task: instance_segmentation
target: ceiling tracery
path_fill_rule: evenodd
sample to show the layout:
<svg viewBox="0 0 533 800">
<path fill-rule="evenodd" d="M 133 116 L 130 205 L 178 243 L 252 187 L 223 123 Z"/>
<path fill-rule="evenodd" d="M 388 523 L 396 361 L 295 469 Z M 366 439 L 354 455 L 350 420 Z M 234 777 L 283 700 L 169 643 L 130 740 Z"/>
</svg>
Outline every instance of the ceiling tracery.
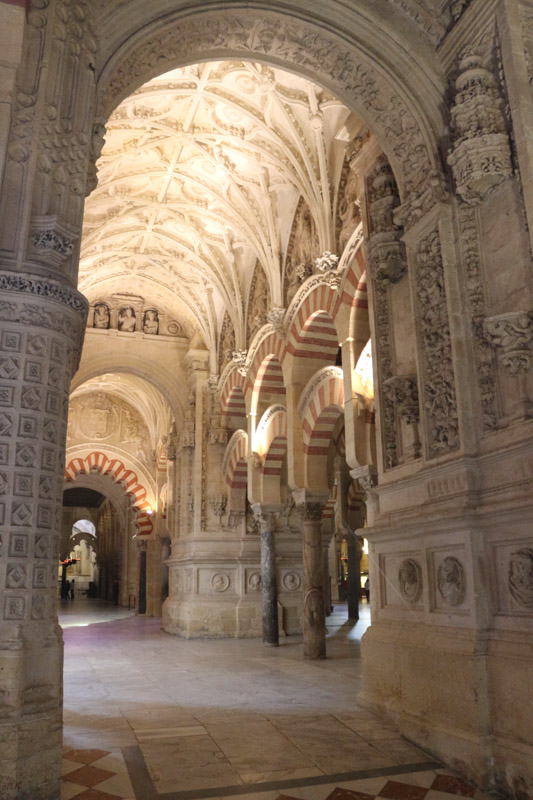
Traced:
<svg viewBox="0 0 533 800">
<path fill-rule="evenodd" d="M 229 312 L 239 347 L 244 345 L 246 308 L 255 264 L 263 271 L 272 306 L 282 305 L 282 273 L 294 214 L 301 197 L 311 212 L 321 250 L 335 250 L 335 193 L 348 144 L 341 132 L 358 130 L 359 124 L 345 106 L 312 82 L 271 67 L 241 62 L 216 62 L 180 68 L 147 83 L 120 105 L 110 118 L 99 168 L 99 184 L 86 203 L 79 286 L 92 302 L 116 291 L 136 291 L 149 301 L 165 303 L 169 315 L 180 319 L 188 336 L 199 330 L 207 346 L 214 349 L 225 311 Z"/>
</svg>

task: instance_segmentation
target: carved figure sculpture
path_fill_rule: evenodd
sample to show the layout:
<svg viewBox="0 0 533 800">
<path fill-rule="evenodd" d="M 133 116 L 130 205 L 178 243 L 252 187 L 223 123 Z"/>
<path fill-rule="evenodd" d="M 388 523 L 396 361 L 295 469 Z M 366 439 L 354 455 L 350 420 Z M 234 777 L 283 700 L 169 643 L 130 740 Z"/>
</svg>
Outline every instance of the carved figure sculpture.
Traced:
<svg viewBox="0 0 533 800">
<path fill-rule="evenodd" d="M 121 309 L 119 314 L 118 321 L 118 330 L 125 332 L 131 332 L 135 331 L 136 323 L 136 314 L 134 308 L 131 306 L 126 306 Z"/>
<path fill-rule="evenodd" d="M 144 312 L 143 327 L 143 332 L 146 334 L 151 334 L 153 335 L 158 334 L 159 326 L 159 321 L 158 312 L 154 309 L 150 309 Z"/>
<path fill-rule="evenodd" d="M 437 578 L 437 585 L 440 594 L 446 604 L 454 607 L 462 604 L 465 597 L 465 578 L 463 566 L 457 558 L 450 556 L 444 558 L 438 569 Z"/>
<path fill-rule="evenodd" d="M 511 554 L 509 565 L 509 575 L 508 582 L 509 590 L 512 596 L 518 603 L 526 608 L 533 609 L 533 549 L 528 548 L 524 548 Z"/>
<path fill-rule="evenodd" d="M 422 577 L 420 565 L 415 559 L 406 559 L 401 564 L 399 570 L 399 581 L 400 593 L 404 599 L 411 603 L 415 603 L 419 598 L 422 591 Z"/>
<path fill-rule="evenodd" d="M 108 306 L 104 303 L 96 303 L 94 311 L 94 318 L 93 327 L 100 329 L 108 329 L 110 322 L 110 314 Z"/>
</svg>

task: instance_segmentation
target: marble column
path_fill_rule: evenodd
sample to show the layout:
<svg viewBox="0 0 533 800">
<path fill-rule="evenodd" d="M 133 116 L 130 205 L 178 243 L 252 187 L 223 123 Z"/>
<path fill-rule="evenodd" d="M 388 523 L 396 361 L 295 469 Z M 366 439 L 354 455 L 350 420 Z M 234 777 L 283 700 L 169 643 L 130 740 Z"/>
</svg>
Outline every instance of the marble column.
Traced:
<svg viewBox="0 0 533 800">
<path fill-rule="evenodd" d="M 85 326 L 86 302 L 78 292 L 52 280 L 4 272 L 0 278 L 0 570 L 0 587 L 2 595 L 0 646 L 0 797 L 10 800 L 26 797 L 38 800 L 58 797 L 62 746 L 62 633 L 57 621 L 56 606 L 66 430 L 70 381 L 76 367 Z"/>
<path fill-rule="evenodd" d="M 324 523 L 322 523 L 323 572 L 323 590 L 325 614 L 327 616 L 331 616 L 332 606 L 332 600 L 331 585 L 329 569 L 329 550 L 333 534 L 331 527 L 331 520 L 329 518 L 326 523 L 328 530 L 324 532 Z"/>
<path fill-rule="evenodd" d="M 147 604 L 147 543 L 142 541 L 139 545 L 139 577 L 138 600 L 138 614 L 142 615 L 146 614 Z"/>
<path fill-rule="evenodd" d="M 274 529 L 275 514 L 280 510 L 260 504 L 252 504 L 252 510 L 259 524 L 261 540 L 261 571 L 262 581 L 261 585 L 262 599 L 262 618 L 263 644 L 270 646 L 279 646 L 278 610 Z"/>
<path fill-rule="evenodd" d="M 323 564 L 322 533 L 322 513 L 328 494 L 296 489 L 293 493 L 294 501 L 300 513 L 303 543 L 303 579 L 304 597 L 303 622 L 304 656 L 311 659 L 320 659 L 326 657 L 326 636 Z"/>
</svg>

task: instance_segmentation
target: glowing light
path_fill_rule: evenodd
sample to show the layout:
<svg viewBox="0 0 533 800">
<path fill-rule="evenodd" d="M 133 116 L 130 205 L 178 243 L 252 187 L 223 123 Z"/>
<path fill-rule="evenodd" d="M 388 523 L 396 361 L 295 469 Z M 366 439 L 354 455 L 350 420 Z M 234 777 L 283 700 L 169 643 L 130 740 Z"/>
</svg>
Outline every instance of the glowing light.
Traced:
<svg viewBox="0 0 533 800">
<path fill-rule="evenodd" d="M 363 553 L 367 555 L 368 555 L 369 551 L 368 540 L 365 538 L 363 538 Z"/>
</svg>

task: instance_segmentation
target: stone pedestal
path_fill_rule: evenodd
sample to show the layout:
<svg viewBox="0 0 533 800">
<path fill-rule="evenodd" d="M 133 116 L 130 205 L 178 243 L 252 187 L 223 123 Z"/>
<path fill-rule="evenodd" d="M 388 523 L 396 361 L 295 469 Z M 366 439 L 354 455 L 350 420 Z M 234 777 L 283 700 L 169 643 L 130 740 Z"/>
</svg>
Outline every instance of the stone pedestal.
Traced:
<svg viewBox="0 0 533 800">
<path fill-rule="evenodd" d="M 55 281 L 4 273 L 0 287 L 0 522 L 2 527 L 0 552 L 3 602 L 0 641 L 0 670 L 2 689 L 0 696 L 0 796 L 8 800 L 27 798 L 46 800 L 58 798 L 62 745 L 62 636 L 57 621 L 56 606 L 65 442 L 69 386 L 77 361 L 85 322 L 86 304 L 81 295 Z"/>
</svg>

